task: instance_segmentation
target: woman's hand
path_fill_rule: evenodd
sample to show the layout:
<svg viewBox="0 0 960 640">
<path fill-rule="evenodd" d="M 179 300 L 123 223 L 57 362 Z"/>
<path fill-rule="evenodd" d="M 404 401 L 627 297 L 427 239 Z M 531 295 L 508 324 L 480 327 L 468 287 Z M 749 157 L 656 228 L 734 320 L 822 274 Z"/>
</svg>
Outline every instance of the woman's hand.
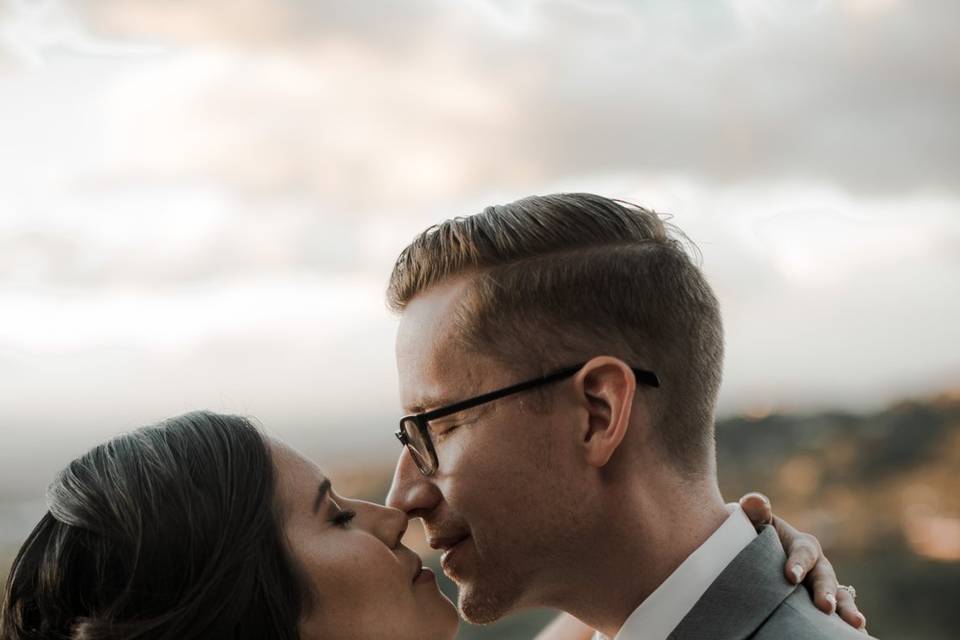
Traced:
<svg viewBox="0 0 960 640">
<path fill-rule="evenodd" d="M 830 562 L 823 554 L 819 541 L 811 534 L 800 532 L 784 520 L 773 515 L 769 499 L 761 493 L 751 493 L 742 497 L 739 503 L 755 526 L 772 523 L 788 555 L 785 571 L 787 579 L 796 585 L 802 581 L 812 591 L 814 604 L 822 611 L 829 614 L 835 611 L 850 625 L 865 632 L 866 618 L 858 609 L 854 599 L 848 591 L 838 589 L 839 585 L 836 574 Z"/>
</svg>

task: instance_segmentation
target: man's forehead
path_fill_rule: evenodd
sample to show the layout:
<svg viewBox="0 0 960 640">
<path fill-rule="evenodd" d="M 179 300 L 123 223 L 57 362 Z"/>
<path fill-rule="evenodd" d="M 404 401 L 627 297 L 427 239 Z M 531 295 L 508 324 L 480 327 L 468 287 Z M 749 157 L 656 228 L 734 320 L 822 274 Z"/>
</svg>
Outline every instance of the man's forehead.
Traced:
<svg viewBox="0 0 960 640">
<path fill-rule="evenodd" d="M 451 341 L 446 344 L 432 344 L 422 353 L 403 357 L 398 350 L 398 371 L 401 400 L 406 411 L 416 413 L 446 405 L 460 400 L 476 386 L 481 375 L 482 366 L 477 357 L 471 357 L 462 349 L 456 347 Z"/>
<path fill-rule="evenodd" d="M 441 364 L 444 358 L 437 357 L 452 349 L 457 330 L 456 323 L 457 309 L 465 287 L 465 281 L 458 280 L 435 286 L 413 298 L 402 312 L 396 338 L 396 356 L 401 375 L 404 368 L 412 366 L 419 368 L 430 366 L 433 360 Z"/>
<path fill-rule="evenodd" d="M 401 398 L 405 411 L 418 412 L 461 400 L 463 393 L 471 390 L 480 374 L 482 358 L 469 352 L 457 338 L 459 329 L 456 325 L 456 311 L 466 283 L 461 280 L 435 287 L 413 299 L 402 313 L 397 335 L 396 352 Z"/>
<path fill-rule="evenodd" d="M 469 280 L 465 278 L 459 278 L 450 281 L 435 285 L 427 290 L 418 294 L 408 302 L 401 315 L 401 330 L 406 330 L 412 332 L 430 330 L 442 327 L 455 313 L 466 291 Z"/>
</svg>

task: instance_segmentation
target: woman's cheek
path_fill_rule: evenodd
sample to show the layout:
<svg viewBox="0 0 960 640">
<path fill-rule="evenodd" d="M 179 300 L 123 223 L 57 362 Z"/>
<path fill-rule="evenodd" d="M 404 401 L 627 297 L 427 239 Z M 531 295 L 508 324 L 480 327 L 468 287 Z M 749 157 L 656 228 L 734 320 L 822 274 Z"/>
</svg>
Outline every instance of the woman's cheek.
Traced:
<svg viewBox="0 0 960 640">
<path fill-rule="evenodd" d="M 326 573 L 330 580 L 324 580 L 327 589 L 333 591 L 336 598 L 347 598 L 356 606 L 358 602 L 375 603 L 380 607 L 385 600 L 384 596 L 397 589 L 396 568 L 390 558 L 391 552 L 381 544 L 377 546 L 365 544 L 365 536 L 350 537 L 349 532 L 344 532 L 343 540 L 324 546 L 331 551 L 318 565 L 320 572 Z"/>
</svg>

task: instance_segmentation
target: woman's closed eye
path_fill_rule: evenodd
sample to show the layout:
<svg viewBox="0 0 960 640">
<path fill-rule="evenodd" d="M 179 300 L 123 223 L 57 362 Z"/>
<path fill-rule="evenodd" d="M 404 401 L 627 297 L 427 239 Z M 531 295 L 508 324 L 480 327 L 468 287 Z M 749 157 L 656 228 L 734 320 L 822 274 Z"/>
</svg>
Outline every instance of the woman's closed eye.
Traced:
<svg viewBox="0 0 960 640">
<path fill-rule="evenodd" d="M 355 511 L 351 510 L 339 510 L 330 521 L 336 526 L 345 528 L 357 515 Z"/>
</svg>

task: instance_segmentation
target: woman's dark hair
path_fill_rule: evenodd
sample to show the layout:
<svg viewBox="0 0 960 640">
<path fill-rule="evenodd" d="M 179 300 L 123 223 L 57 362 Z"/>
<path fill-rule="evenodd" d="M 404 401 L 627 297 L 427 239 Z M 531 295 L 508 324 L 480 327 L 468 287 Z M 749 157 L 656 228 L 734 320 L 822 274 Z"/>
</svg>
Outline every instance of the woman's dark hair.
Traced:
<svg viewBox="0 0 960 640">
<path fill-rule="evenodd" d="M 275 501 L 275 472 L 267 439 L 245 418 L 198 411 L 118 436 L 70 463 L 56 478 L 46 493 L 49 509 L 21 547 L 7 580 L 0 617 L 0 639 L 13 640 L 48 638 L 78 640 L 181 640 L 190 638 L 295 639 L 305 591 L 288 551 Z"/>
</svg>

